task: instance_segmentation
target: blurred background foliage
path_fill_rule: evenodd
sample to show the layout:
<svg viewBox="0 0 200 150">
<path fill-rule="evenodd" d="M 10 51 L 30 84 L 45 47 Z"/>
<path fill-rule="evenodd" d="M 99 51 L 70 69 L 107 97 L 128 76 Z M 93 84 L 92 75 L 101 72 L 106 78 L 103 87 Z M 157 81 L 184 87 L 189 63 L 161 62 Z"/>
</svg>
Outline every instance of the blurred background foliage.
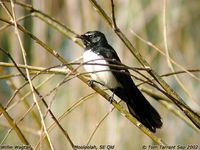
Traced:
<svg viewBox="0 0 200 150">
<path fill-rule="evenodd" d="M 163 1 L 157 0 L 115 0 L 116 19 L 118 26 L 157 72 L 159 75 L 171 72 L 167 63 L 167 59 L 157 51 L 143 42 L 133 34 L 132 30 L 145 40 L 153 43 L 164 52 L 163 31 Z M 167 36 L 168 40 L 169 54 L 174 61 L 188 69 L 199 69 L 200 47 L 200 0 L 167 0 Z M 137 61 L 113 31 L 99 15 L 88 0 L 42 0 L 38 1 L 34 0 L 24 0 L 20 2 L 23 2 L 30 5 L 54 18 L 79 34 L 92 30 L 100 30 L 105 34 L 109 42 L 118 53 L 123 63 L 130 66 L 140 67 Z M 141 149 L 143 144 L 154 144 L 152 140 L 134 126 L 131 122 L 121 115 L 118 111 L 114 110 L 103 122 L 97 130 L 89 145 L 115 145 L 115 149 Z M 63 119 L 59 122 L 68 132 L 71 138 L 76 145 L 81 145 L 86 144 L 90 135 L 104 115 L 111 110 L 112 106 L 97 94 L 86 100 Z M 50 93 L 46 98 L 47 103 L 51 105 L 52 112 L 58 117 L 68 110 L 68 108 L 81 98 L 93 92 L 93 90 L 76 78 L 73 79 L 59 87 L 53 92 L 49 92 L 53 89 L 63 80 L 64 76 L 56 74 L 38 90 L 43 95 Z M 82 56 L 83 49 L 73 41 L 36 17 L 30 16 L 19 23 L 51 48 L 55 50 L 68 61 L 72 61 Z M 150 97 L 145 95 L 162 116 L 164 125 L 161 130 L 157 131 L 156 135 L 170 145 L 200 144 L 200 138 L 199 133 L 190 127 L 183 121 Z M 163 78 L 185 101 L 194 110 L 199 111 L 200 97 L 199 91 L 200 87 L 199 81 L 185 73 L 178 76 L 189 94 L 183 90 L 179 84 L 173 76 Z M 20 35 L 23 41 L 23 45 L 26 51 L 28 64 L 32 66 L 45 67 L 49 67 L 61 64 L 55 58 L 47 52 L 27 35 L 22 33 Z M 13 26 L 0 30 L 0 47 L 8 51 L 18 64 L 23 64 L 22 53 Z M 33 147 L 37 144 L 40 137 L 41 124 L 35 123 L 39 117 L 36 107 L 32 110 L 36 115 L 35 120 L 31 113 L 28 113 L 18 125 L 21 129 Z M 5 105 L 16 89 L 18 89 L 24 82 L 23 77 L 18 77 L 6 78 L 0 78 L 0 104 Z M 19 139 L 13 130 L 6 136 L 10 128 L 4 117 L 0 115 L 0 141 L 7 137 L 3 144 L 10 144 L 14 145 L 20 143 Z M 69 149 L 70 146 L 59 129 L 55 128 L 49 133 L 53 144 L 56 149 Z M 22 102 L 20 102 L 8 111 L 14 120 L 18 120 L 28 111 Z M 15 68 L 3 67 L 0 66 L 0 76 L 19 73 Z M 31 13 L 22 7 L 15 5 L 15 10 L 17 19 Z M 97 1 L 106 12 L 111 15 L 111 8 L 110 1 L 106 0 L 99 0 Z M 33 80 L 34 85 L 36 86 L 48 78 L 52 74 L 42 74 Z M 13 103 L 20 100 L 31 88 L 27 85 L 15 97 Z M 0 17 L 6 19 L 10 20 L 4 9 L 0 5 Z M 12 62 L 4 54 L 0 52 L 0 62 Z M 48 114 L 45 119 L 47 128 L 54 122 Z M 33 104 L 32 94 L 24 99 L 29 105 Z M 48 144 L 43 141 L 42 148 L 48 148 Z M 0 26 L 3 27 L 6 23 L 0 21 Z M 174 65 L 175 71 L 182 70 Z M 199 78 L 200 73 L 192 73 Z M 10 3 L 5 3 L 10 10 Z M 145 85 L 144 86 L 153 90 L 151 86 Z M 135 83 L 139 83 L 136 79 Z M 122 103 L 125 108 L 126 106 Z"/>
</svg>

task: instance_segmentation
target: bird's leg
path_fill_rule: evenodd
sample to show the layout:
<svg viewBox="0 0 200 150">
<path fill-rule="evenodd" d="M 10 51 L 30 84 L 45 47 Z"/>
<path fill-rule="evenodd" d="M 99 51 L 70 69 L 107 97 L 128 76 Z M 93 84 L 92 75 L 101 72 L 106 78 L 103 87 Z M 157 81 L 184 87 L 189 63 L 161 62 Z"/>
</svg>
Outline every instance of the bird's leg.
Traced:
<svg viewBox="0 0 200 150">
<path fill-rule="evenodd" d="M 116 102 L 114 99 L 115 90 L 111 91 L 114 92 L 111 94 L 113 95 L 109 97 L 109 101 L 112 105 L 113 102 Z"/>
<path fill-rule="evenodd" d="M 91 80 L 93 79 L 86 81 L 88 82 L 88 86 L 91 87 L 93 87 L 94 83 L 97 83 L 105 87 L 106 86 L 102 83 L 95 80 Z M 113 102 L 116 102 L 114 99 L 115 90 L 110 90 L 113 92 L 111 96 L 109 97 L 109 101 L 112 105 Z"/>
<path fill-rule="evenodd" d="M 87 83 L 88 81 L 88 86 L 91 87 L 93 86 L 94 82 L 94 80 L 88 80 Z"/>
</svg>

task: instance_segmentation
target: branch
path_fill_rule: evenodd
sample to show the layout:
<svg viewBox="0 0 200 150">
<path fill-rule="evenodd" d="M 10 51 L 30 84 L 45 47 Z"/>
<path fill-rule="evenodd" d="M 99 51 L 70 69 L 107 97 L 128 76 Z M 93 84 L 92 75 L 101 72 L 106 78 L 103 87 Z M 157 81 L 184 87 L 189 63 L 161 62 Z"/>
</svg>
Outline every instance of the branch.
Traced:
<svg viewBox="0 0 200 150">
<path fill-rule="evenodd" d="M 59 123 L 54 115 L 50 109 L 48 109 L 48 105 L 42 96 L 34 86 L 33 87 L 34 92 L 38 95 L 47 109 L 52 118 L 56 123 L 63 133 L 68 140 L 70 144 L 72 147 L 73 149 L 74 147 L 74 145 L 68 134 L 62 127 Z M 22 75 L 26 81 L 28 80 L 26 76 L 20 69 L 17 65 L 15 61 L 14 60 L 11 55 L 1 48 L 0 49 L 0 50 L 6 54 L 11 60 L 14 64 L 16 68 Z"/>
<path fill-rule="evenodd" d="M 116 22 L 115 15 L 114 4 L 113 0 L 111 0 L 111 4 L 112 14 L 112 22 L 114 30 L 118 30 L 118 28 Z"/>
<path fill-rule="evenodd" d="M 186 116 L 182 116 L 184 115 L 176 108 L 172 107 L 172 105 L 170 104 L 172 104 L 171 100 L 159 94 L 149 90 L 150 89 L 145 88 L 141 88 L 141 91 L 145 93 L 156 100 L 160 102 L 160 104 L 162 104 L 165 108 L 169 110 L 179 118 L 182 120 L 192 128 L 196 131 L 200 133 L 200 131 Z"/>
<path fill-rule="evenodd" d="M 135 118 L 125 110 L 124 111 L 123 107 L 115 102 L 112 103 L 112 104 L 116 109 L 120 111 L 122 115 L 126 117 L 128 119 L 143 132 L 147 135 L 156 143 L 160 145 L 165 145 L 165 144 L 161 139 L 157 137 L 153 134 L 145 127 L 139 122 L 138 122 L 136 118 Z M 78 74 L 78 72 L 74 71 L 75 69 L 70 65 L 68 65 L 68 62 L 57 53 L 58 52 L 54 50 L 49 47 L 43 42 L 40 40 L 34 35 L 30 32 L 25 29 L 25 28 L 18 24 L 17 25 L 17 26 L 23 33 L 28 35 L 40 45 L 46 50 L 50 53 L 62 63 L 67 65 L 65 66 L 67 66 L 69 70 L 75 74 Z M 110 96 L 104 91 L 98 87 L 94 85 L 92 88 L 102 96 L 108 101 L 110 100 Z M 87 84 L 88 82 L 88 80 L 84 77 L 86 76 L 78 76 L 78 78 L 82 81 Z M 4 19 L 0 18 L 0 20 L 1 20 L 9 24 L 13 25 L 13 23 Z M 48 106 L 44 100 L 45 107 L 48 108 Z M 39 97 L 41 97 L 40 95 Z"/>
<path fill-rule="evenodd" d="M 138 50 L 133 46 L 126 36 L 122 33 L 120 29 L 116 30 L 114 30 L 115 32 L 118 36 L 124 43 L 126 46 L 135 57 L 140 63 L 143 67 L 147 68 L 151 68 L 149 72 L 148 72 L 160 85 L 166 92 L 168 94 L 164 94 L 169 98 L 170 98 L 179 109 L 183 111 L 188 118 L 194 123 L 196 127 L 200 129 L 200 116 L 195 112 L 188 106 L 187 106 L 183 100 L 168 84 L 152 69 L 148 63 L 142 56 Z M 112 22 L 110 18 L 95 0 L 89 0 L 94 7 L 95 7 L 97 11 L 105 20 L 109 25 L 111 28 L 112 26 Z M 185 105 L 185 109 L 181 109 L 183 108 L 179 105 L 179 102 L 181 102 Z"/>
<path fill-rule="evenodd" d="M 25 137 L 17 125 L 16 125 L 14 121 L 6 111 L 2 105 L 0 103 L 0 112 L 2 112 L 2 113 L 7 120 L 10 125 L 15 131 L 23 144 L 28 145 L 30 145 L 28 141 L 27 141 Z"/>
</svg>

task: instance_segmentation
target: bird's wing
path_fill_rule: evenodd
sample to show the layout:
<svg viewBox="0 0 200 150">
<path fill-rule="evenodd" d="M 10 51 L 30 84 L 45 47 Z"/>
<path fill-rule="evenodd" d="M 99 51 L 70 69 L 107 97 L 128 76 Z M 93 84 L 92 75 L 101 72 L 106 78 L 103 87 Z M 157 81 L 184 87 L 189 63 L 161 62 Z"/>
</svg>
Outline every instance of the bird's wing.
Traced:
<svg viewBox="0 0 200 150">
<path fill-rule="evenodd" d="M 125 68 L 114 66 L 111 65 L 115 65 L 120 65 L 121 62 L 115 50 L 109 45 L 102 47 L 100 47 L 98 51 L 99 51 L 99 53 L 105 57 L 103 58 L 107 58 L 108 59 L 107 61 L 111 66 L 110 67 L 113 73 L 113 74 L 115 77 L 125 89 L 130 89 L 134 87 L 135 87 L 135 85 L 132 80 L 130 74 L 130 72 Z"/>
<path fill-rule="evenodd" d="M 161 118 L 157 111 L 156 111 L 146 99 L 136 86 L 131 78 L 130 74 L 128 70 L 110 66 L 112 70 L 113 74 L 117 80 L 122 86 L 115 89 L 110 89 L 115 92 L 116 95 L 126 102 L 129 110 L 132 115 L 134 116 L 148 128 L 153 132 L 157 131 L 156 130 L 156 128 L 161 128 L 162 124 Z M 106 58 L 110 59 L 114 59 L 120 62 L 120 60 L 117 54 L 111 46 L 107 47 L 104 47 L 102 51 L 103 51 L 103 56 Z M 110 65 L 111 64 L 115 64 L 113 65 L 119 64 L 112 61 L 108 61 Z"/>
</svg>

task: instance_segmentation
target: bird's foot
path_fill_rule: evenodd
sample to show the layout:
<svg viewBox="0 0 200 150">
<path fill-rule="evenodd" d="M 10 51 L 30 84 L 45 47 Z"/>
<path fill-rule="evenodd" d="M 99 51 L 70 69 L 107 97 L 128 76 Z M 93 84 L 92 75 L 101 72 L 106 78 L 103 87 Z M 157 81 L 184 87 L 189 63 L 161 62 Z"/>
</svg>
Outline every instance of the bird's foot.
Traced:
<svg viewBox="0 0 200 150">
<path fill-rule="evenodd" d="M 112 96 L 109 97 L 109 101 L 112 105 L 112 103 L 117 101 L 114 100 L 114 91 L 112 95 Z"/>
<path fill-rule="evenodd" d="M 110 99 L 109 100 L 109 101 L 111 105 L 114 101 L 115 103 L 115 101 L 112 96 L 108 98 Z"/>
<path fill-rule="evenodd" d="M 91 87 L 93 87 L 95 80 L 88 80 L 87 83 L 88 81 L 88 86 Z"/>
</svg>

